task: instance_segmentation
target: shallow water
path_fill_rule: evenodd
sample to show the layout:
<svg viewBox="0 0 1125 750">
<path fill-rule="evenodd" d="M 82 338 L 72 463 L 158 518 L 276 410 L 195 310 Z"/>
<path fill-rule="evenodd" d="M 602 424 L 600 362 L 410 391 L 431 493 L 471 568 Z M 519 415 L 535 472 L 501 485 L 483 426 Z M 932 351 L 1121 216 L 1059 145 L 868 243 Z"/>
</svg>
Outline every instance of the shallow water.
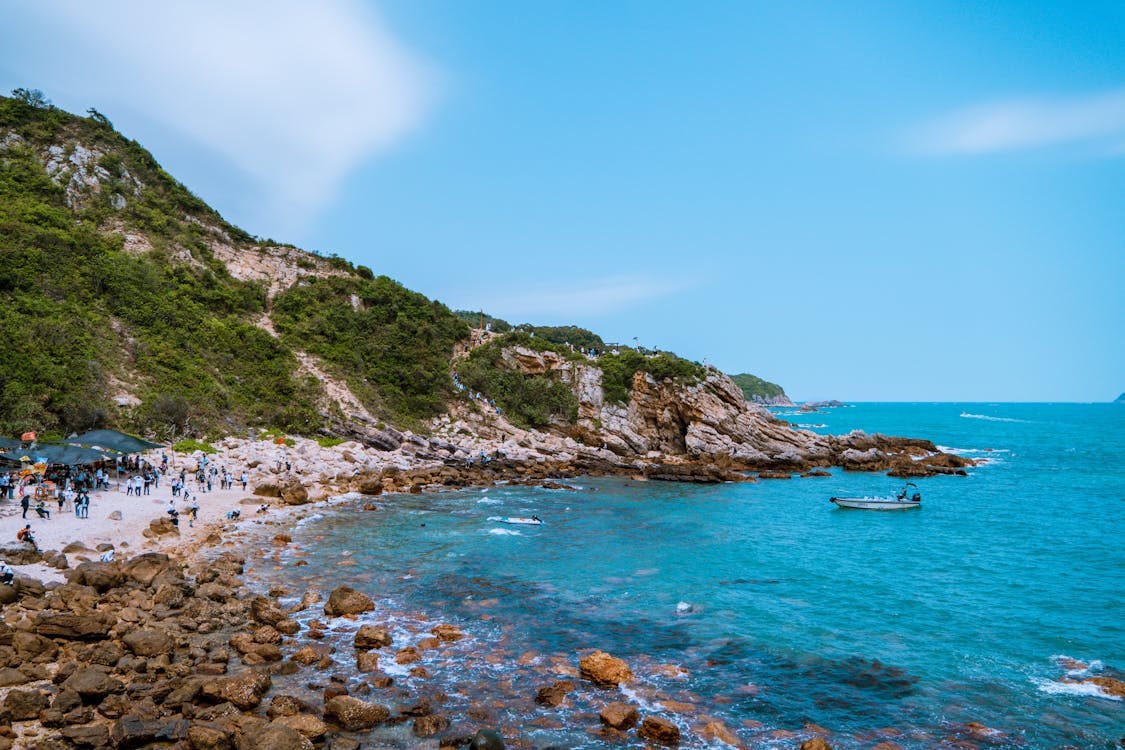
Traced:
<svg viewBox="0 0 1125 750">
<path fill-rule="evenodd" d="M 295 591 L 347 583 L 370 593 L 381 605 L 367 620 L 396 623 L 396 648 L 418 641 L 433 622 L 459 623 L 471 638 L 426 655 L 432 684 L 450 693 L 450 714 L 474 702 L 490 705 L 499 721 L 537 745 L 595 746 L 596 710 L 613 696 L 581 694 L 564 710 L 534 706 L 534 690 L 555 680 L 558 666 L 576 666 L 578 651 L 597 647 L 627 660 L 639 676 L 631 697 L 679 723 L 695 747 L 702 715 L 720 718 L 752 747 L 793 746 L 811 723 L 826 728 L 837 748 L 865 748 L 888 739 L 907 749 L 952 746 L 1110 748 L 1125 732 L 1125 706 L 1088 687 L 1069 684 L 1059 655 L 1093 663 L 1089 673 L 1121 677 L 1125 664 L 1125 568 L 1123 556 L 1125 405 L 868 404 L 787 418 L 838 434 L 854 428 L 923 437 L 991 463 L 971 470 L 971 476 L 917 479 L 924 500 L 922 509 L 885 513 L 834 509 L 829 496 L 890 494 L 902 483 L 881 475 L 834 472 L 832 477 L 703 486 L 607 479 L 573 479 L 576 492 L 507 486 L 430 495 L 379 498 L 380 511 L 337 511 L 299 525 L 291 532 L 308 566 L 258 571 L 264 585 L 278 581 Z M 545 519 L 542 527 L 503 525 L 488 517 L 533 515 Z M 407 685 L 412 679 L 388 658 L 383 665 Z M 349 648 L 340 649 L 342 670 L 351 669 Z M 968 729 L 968 721 L 996 730 Z"/>
</svg>

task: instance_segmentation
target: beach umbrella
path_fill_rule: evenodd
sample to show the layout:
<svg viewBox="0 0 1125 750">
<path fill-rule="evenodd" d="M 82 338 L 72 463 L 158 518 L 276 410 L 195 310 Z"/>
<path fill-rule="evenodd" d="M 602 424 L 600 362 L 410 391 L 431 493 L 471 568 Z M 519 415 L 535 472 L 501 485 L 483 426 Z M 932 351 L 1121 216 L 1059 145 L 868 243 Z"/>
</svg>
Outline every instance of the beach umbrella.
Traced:
<svg viewBox="0 0 1125 750">
<path fill-rule="evenodd" d="M 33 431 L 24 432 L 21 436 L 21 440 L 27 442 L 35 441 L 37 438 L 37 433 Z"/>
</svg>

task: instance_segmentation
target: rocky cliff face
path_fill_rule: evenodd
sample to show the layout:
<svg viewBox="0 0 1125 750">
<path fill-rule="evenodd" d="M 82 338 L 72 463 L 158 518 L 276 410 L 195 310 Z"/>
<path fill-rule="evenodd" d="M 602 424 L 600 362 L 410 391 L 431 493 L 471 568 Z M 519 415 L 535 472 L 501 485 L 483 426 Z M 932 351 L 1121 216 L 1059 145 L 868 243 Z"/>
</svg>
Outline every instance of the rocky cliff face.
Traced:
<svg viewBox="0 0 1125 750">
<path fill-rule="evenodd" d="M 621 460 L 684 461 L 742 470 L 770 470 L 799 471 L 835 465 L 858 470 L 893 470 L 903 477 L 956 472 L 972 462 L 940 453 L 930 441 L 853 432 L 844 436 L 826 436 L 797 428 L 769 413 L 764 407 L 747 402 L 741 390 L 727 375 L 708 367 L 705 378 L 695 383 L 657 381 L 645 372 L 636 373 L 627 405 L 607 404 L 602 386 L 602 373 L 594 359 L 578 363 L 553 353 L 512 346 L 503 352 L 502 365 L 533 376 L 551 372 L 570 385 L 580 404 L 575 425 L 556 424 L 552 431 L 558 436 L 567 436 L 582 445 L 611 452 Z"/>
</svg>

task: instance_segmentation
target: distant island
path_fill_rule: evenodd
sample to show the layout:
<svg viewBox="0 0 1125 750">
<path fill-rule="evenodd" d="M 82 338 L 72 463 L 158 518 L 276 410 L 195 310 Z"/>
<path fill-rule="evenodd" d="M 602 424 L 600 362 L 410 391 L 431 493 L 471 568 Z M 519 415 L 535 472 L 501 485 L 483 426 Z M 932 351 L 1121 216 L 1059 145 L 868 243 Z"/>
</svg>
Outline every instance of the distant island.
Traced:
<svg viewBox="0 0 1125 750">
<path fill-rule="evenodd" d="M 1115 403 L 1125 403 L 1125 393 L 1123 393 L 1116 399 Z"/>
</svg>

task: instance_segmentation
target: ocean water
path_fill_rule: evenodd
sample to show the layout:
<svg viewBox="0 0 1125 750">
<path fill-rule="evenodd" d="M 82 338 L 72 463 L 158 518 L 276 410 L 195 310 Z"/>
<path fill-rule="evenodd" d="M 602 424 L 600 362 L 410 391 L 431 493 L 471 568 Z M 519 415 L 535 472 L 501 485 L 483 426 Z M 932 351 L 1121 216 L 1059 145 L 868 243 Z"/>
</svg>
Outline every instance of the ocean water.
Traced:
<svg viewBox="0 0 1125 750">
<path fill-rule="evenodd" d="M 610 478 L 568 480 L 574 491 L 515 486 L 378 498 L 379 511 L 359 511 L 361 501 L 344 500 L 292 530 L 296 548 L 254 571 L 262 586 L 280 582 L 296 593 L 345 583 L 370 593 L 380 606 L 359 621 L 393 625 L 396 648 L 418 642 L 434 622 L 458 623 L 469 637 L 423 655 L 429 679 L 414 679 L 388 656 L 382 666 L 398 683 L 380 699 L 393 704 L 399 687 L 443 690 L 451 717 L 473 705 L 486 707 L 506 730 L 537 746 L 599 747 L 597 710 L 615 695 L 585 686 L 561 709 L 534 705 L 535 690 L 563 677 L 587 649 L 599 648 L 626 660 L 638 676 L 627 698 L 681 725 L 689 746 L 705 746 L 696 729 L 716 718 L 750 747 L 792 747 L 819 731 L 837 748 L 933 747 L 1111 748 L 1125 735 L 1125 703 L 1071 679 L 1125 673 L 1125 406 L 1058 404 L 861 404 L 851 407 L 781 417 L 828 433 L 857 429 L 926 438 L 986 463 L 967 476 L 918 479 L 922 509 L 890 513 L 835 509 L 829 496 L 891 494 L 903 483 L 879 474 L 833 472 L 831 477 L 698 486 Z M 336 621 L 340 671 L 354 676 L 348 621 Z M 546 521 L 541 527 L 509 526 L 488 519 L 536 514 Z"/>
</svg>

